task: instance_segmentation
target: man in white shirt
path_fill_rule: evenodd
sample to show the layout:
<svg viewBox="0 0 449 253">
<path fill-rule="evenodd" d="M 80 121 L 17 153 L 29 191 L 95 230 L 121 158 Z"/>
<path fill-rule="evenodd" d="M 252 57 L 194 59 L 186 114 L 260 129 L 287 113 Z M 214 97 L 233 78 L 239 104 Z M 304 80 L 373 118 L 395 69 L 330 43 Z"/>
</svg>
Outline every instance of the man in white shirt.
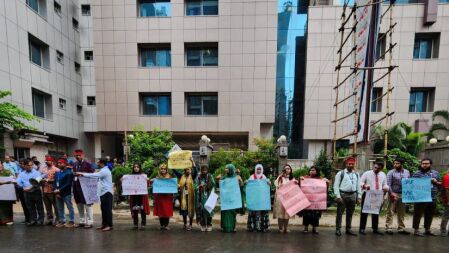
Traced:
<svg viewBox="0 0 449 253">
<path fill-rule="evenodd" d="M 356 204 L 360 203 L 360 199 L 362 194 L 360 181 L 360 177 L 358 173 L 354 171 L 355 164 L 356 160 L 352 156 L 345 161 L 346 165 L 346 169 L 339 171 L 335 177 L 333 189 L 336 196 L 337 205 L 336 228 L 336 235 L 341 237 L 341 230 L 342 216 L 346 209 L 346 234 L 348 235 L 354 236 L 358 235 L 351 230 L 352 218 L 355 208 Z"/>
<path fill-rule="evenodd" d="M 363 207 L 367 191 L 374 190 L 379 191 L 377 190 L 382 190 L 385 194 L 389 189 L 387 182 L 386 174 L 381 170 L 385 167 L 383 162 L 375 162 L 372 170 L 367 171 L 362 175 L 361 180 L 362 187 L 364 191 L 362 197 L 362 201 L 361 205 L 363 209 Z M 373 233 L 379 235 L 383 235 L 383 233 L 378 230 L 379 216 L 378 214 L 371 214 L 372 225 Z M 366 235 L 365 230 L 367 222 L 368 217 L 368 213 L 363 213 L 362 211 L 361 215 L 360 224 L 359 234 Z"/>
</svg>

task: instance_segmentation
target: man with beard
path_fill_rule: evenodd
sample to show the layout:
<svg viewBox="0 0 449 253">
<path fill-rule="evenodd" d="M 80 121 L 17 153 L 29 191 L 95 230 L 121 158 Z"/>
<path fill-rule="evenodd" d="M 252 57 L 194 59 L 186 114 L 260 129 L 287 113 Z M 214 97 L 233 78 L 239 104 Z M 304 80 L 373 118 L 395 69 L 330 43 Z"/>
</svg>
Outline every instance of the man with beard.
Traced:
<svg viewBox="0 0 449 253">
<path fill-rule="evenodd" d="M 59 221 L 58 208 L 57 210 L 56 200 L 53 184 L 55 178 L 55 174 L 60 170 L 54 165 L 54 158 L 48 155 L 45 158 L 46 166 L 42 168 L 40 172 L 42 173 L 43 177 L 43 181 L 42 185 L 43 191 L 43 201 L 45 206 L 47 217 L 47 225 L 51 225 L 55 224 Z M 55 215 L 55 221 L 54 217 L 53 212 Z"/>
<path fill-rule="evenodd" d="M 73 193 L 74 197 L 77 207 L 79 215 L 79 223 L 74 226 L 77 227 L 92 228 L 93 222 L 93 204 L 87 204 L 83 194 L 82 188 L 77 176 L 75 175 L 73 185 Z M 73 166 L 73 174 L 80 173 L 93 173 L 94 171 L 90 163 L 84 159 L 84 152 L 80 149 L 75 150 L 75 154 L 76 161 Z"/>
</svg>

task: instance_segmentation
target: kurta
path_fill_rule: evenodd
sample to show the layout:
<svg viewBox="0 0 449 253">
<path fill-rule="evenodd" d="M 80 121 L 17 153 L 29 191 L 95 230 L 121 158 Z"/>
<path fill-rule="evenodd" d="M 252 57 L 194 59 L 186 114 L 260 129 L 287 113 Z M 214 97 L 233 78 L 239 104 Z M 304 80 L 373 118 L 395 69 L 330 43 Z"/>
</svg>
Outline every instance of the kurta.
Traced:
<svg viewBox="0 0 449 253">
<path fill-rule="evenodd" d="M 86 203 L 82 190 L 80 183 L 77 177 L 74 177 L 73 188 L 73 193 L 75 201 L 78 204 L 86 204 Z M 93 173 L 94 171 L 90 163 L 84 160 L 81 163 L 77 161 L 74 163 L 73 168 L 73 173 L 80 172 L 89 173 Z"/>
<path fill-rule="evenodd" d="M 16 201 L 0 200 L 0 225 L 3 225 L 9 222 L 13 222 L 13 203 Z M 12 172 L 4 168 L 0 172 L 0 176 L 3 177 L 11 177 L 11 180 L 13 176 Z"/>
<path fill-rule="evenodd" d="M 173 195 L 171 194 L 154 194 L 154 208 L 153 212 L 154 216 L 156 216 L 164 218 L 168 218 L 173 216 Z"/>
<path fill-rule="evenodd" d="M 215 186 L 215 183 L 213 177 L 208 173 L 204 178 L 201 174 L 196 178 L 195 183 L 195 187 L 196 195 L 195 195 L 197 218 L 202 224 L 206 224 L 208 218 L 213 216 L 213 210 L 210 214 L 204 207 L 204 206 L 206 202 L 213 190 Z"/>
<path fill-rule="evenodd" d="M 283 219 L 287 219 L 291 218 L 287 213 L 285 209 L 282 205 L 276 194 L 273 213 L 274 218 Z M 275 182 L 276 190 L 278 190 L 282 185 L 286 184 L 291 181 L 290 180 L 289 178 L 283 177 L 281 174 Z"/>
</svg>

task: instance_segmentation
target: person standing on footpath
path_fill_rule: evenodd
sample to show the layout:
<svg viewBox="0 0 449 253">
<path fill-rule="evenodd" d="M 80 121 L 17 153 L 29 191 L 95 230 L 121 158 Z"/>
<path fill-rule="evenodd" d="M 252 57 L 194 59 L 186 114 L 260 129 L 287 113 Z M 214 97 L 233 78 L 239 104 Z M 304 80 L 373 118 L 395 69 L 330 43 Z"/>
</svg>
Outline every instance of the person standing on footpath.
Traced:
<svg viewBox="0 0 449 253">
<path fill-rule="evenodd" d="M 94 178 L 98 179 L 98 194 L 100 198 L 101 205 L 102 221 L 102 225 L 99 227 L 97 227 L 97 230 L 101 230 L 104 232 L 113 230 L 113 216 L 112 212 L 113 204 L 113 188 L 111 170 L 106 166 L 107 160 L 102 158 L 98 162 L 99 169 L 101 168 L 99 172 L 89 173 L 77 172 L 76 175 L 88 178 Z"/>
<path fill-rule="evenodd" d="M 444 206 L 444 210 L 441 222 L 440 232 L 441 230 L 441 236 L 445 237 L 448 236 L 447 227 L 448 227 L 449 215 L 449 170 L 446 175 L 443 177 L 442 186 L 442 201 Z"/>
<path fill-rule="evenodd" d="M 362 196 L 362 200 L 361 202 L 362 210 L 365 201 L 366 195 L 366 191 L 375 190 L 381 190 L 388 193 L 389 188 L 387 183 L 386 174 L 381 170 L 385 167 L 383 162 L 375 162 L 372 170 L 366 171 L 361 177 L 361 181 L 362 187 L 365 191 Z M 373 233 L 379 235 L 383 235 L 383 233 L 379 231 L 378 227 L 379 221 L 379 214 L 371 214 L 372 225 Z M 363 213 L 362 211 L 361 215 L 360 222 L 359 234 L 366 235 L 365 230 L 367 222 L 368 217 L 368 213 Z"/>
<path fill-rule="evenodd" d="M 396 158 L 393 162 L 393 169 L 387 173 L 387 182 L 389 189 L 389 199 L 386 218 L 386 233 L 392 236 L 393 232 L 393 217 L 396 211 L 397 216 L 398 230 L 397 228 L 398 234 L 407 235 L 411 232 L 406 231 L 404 222 L 405 212 L 405 205 L 402 201 L 402 179 L 406 179 L 410 177 L 410 173 L 407 169 L 403 168 L 404 160 L 400 158 Z"/>
<path fill-rule="evenodd" d="M 76 227 L 85 228 L 87 229 L 92 228 L 93 222 L 93 204 L 87 204 L 82 190 L 81 185 L 77 177 L 75 176 L 73 184 L 73 193 L 76 205 L 78 210 L 79 216 L 79 223 L 74 226 Z M 94 169 L 92 168 L 91 164 L 84 159 L 84 154 L 83 150 L 79 149 L 74 152 L 76 160 L 73 166 L 73 173 L 76 175 L 76 173 L 93 173 Z"/>
<path fill-rule="evenodd" d="M 68 164 L 66 159 L 61 158 L 57 161 L 57 165 L 60 171 L 56 173 L 53 187 L 56 198 L 59 216 L 59 220 L 56 226 L 58 228 L 64 227 L 69 228 L 74 228 L 74 220 L 75 216 L 72 201 L 72 194 L 71 192 L 73 181 L 74 176 L 71 168 L 67 166 Z M 66 205 L 69 212 L 69 222 L 66 223 L 66 219 L 64 209 L 64 205 Z"/>
<path fill-rule="evenodd" d="M 345 162 L 346 164 L 346 168 L 336 174 L 333 188 L 337 203 L 336 230 L 336 235 L 341 237 L 341 226 L 343 213 L 344 213 L 346 209 L 346 235 L 356 236 L 358 235 L 351 230 L 352 224 L 352 217 L 354 213 L 356 204 L 360 203 L 362 194 L 360 181 L 360 177 L 358 173 L 354 171 L 356 161 L 354 157 L 349 157 Z"/>
<path fill-rule="evenodd" d="M 59 170 L 54 164 L 54 158 L 48 155 L 45 158 L 46 167 L 42 167 L 41 172 L 44 178 L 42 183 L 43 195 L 43 200 L 46 211 L 47 217 L 47 225 L 57 224 L 60 218 L 58 212 L 54 190 L 53 186 L 55 175 Z"/>
<path fill-rule="evenodd" d="M 436 235 L 431 231 L 431 226 L 433 218 L 436 208 L 436 204 L 438 189 L 441 185 L 439 173 L 432 169 L 432 160 L 428 158 L 421 159 L 421 165 L 419 170 L 413 174 L 413 178 L 431 178 L 431 194 L 432 200 L 431 202 L 417 203 L 414 204 L 413 223 L 414 235 L 421 237 L 425 235 L 434 236 Z M 424 224 L 425 232 L 424 234 L 419 231 L 420 221 L 424 214 Z"/>
</svg>

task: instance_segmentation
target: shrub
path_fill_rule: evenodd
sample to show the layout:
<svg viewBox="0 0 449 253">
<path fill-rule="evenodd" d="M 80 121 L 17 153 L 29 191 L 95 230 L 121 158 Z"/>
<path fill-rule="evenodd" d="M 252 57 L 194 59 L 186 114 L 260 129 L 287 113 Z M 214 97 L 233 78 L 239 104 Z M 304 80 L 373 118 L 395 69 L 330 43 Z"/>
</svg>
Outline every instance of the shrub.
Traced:
<svg viewBox="0 0 449 253">
<path fill-rule="evenodd" d="M 420 165 L 420 161 L 414 156 L 406 152 L 402 151 L 398 149 L 397 149 L 388 150 L 387 170 L 388 169 L 389 170 L 393 168 L 393 162 L 395 158 L 400 158 L 404 159 L 404 162 L 403 167 L 408 170 L 412 173 L 416 171 L 419 167 Z"/>
</svg>

